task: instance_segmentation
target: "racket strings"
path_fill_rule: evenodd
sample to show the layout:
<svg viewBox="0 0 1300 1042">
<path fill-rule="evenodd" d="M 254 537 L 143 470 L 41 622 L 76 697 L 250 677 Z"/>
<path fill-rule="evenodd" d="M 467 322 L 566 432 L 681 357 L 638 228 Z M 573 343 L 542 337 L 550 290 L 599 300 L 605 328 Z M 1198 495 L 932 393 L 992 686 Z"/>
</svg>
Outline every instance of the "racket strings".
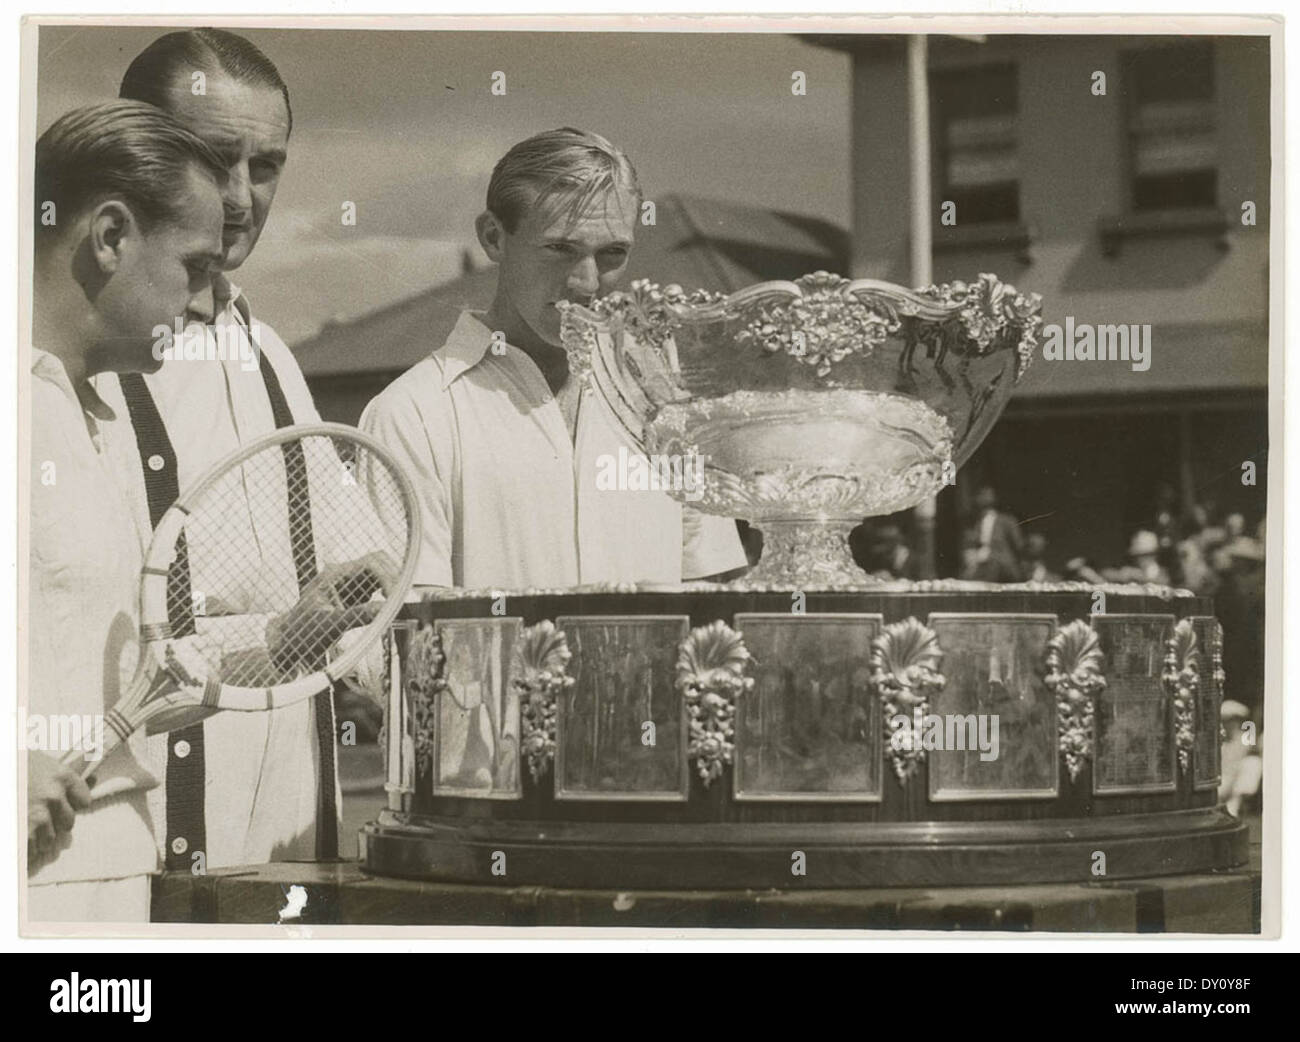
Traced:
<svg viewBox="0 0 1300 1042">
<path fill-rule="evenodd" d="M 402 484 L 384 459 L 345 439 L 319 434 L 267 446 L 206 487 L 191 505 L 168 577 L 173 635 L 182 636 L 187 621 L 194 635 L 185 641 L 205 661 L 208 675 L 238 687 L 272 687 L 320 670 L 344 634 L 370 625 L 387 595 L 395 589 L 410 544 L 410 507 Z"/>
</svg>

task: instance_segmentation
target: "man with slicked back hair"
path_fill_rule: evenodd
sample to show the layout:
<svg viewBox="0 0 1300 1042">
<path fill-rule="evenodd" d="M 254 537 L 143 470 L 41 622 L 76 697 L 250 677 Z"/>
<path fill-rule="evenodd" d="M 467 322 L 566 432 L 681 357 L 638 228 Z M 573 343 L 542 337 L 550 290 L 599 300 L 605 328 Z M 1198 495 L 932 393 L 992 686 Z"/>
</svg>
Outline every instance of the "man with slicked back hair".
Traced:
<svg viewBox="0 0 1300 1042">
<path fill-rule="evenodd" d="M 45 131 L 36 144 L 32 335 L 30 367 L 30 469 L 25 587 L 28 595 L 27 842 L 27 920 L 148 922 L 151 878 L 158 861 L 146 792 L 157 785 L 141 733 L 102 756 L 103 720 L 130 678 L 137 652 L 139 579 L 150 530 L 133 512 L 129 485 L 112 463 L 114 446 L 134 441 L 127 416 L 101 396 L 100 388 L 112 375 L 151 372 L 160 366 L 158 328 L 167 329 L 182 314 L 213 315 L 212 274 L 221 256 L 223 163 L 206 145 L 165 113 L 147 104 L 119 101 L 68 112 Z"/>
</svg>

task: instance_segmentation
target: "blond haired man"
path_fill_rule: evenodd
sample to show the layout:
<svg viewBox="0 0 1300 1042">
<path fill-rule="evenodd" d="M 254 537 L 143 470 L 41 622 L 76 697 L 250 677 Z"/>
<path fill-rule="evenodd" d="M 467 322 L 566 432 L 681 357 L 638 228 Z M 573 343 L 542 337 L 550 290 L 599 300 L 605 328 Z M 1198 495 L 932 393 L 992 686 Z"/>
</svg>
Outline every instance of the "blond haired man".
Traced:
<svg viewBox="0 0 1300 1042">
<path fill-rule="evenodd" d="M 599 135 L 563 127 L 517 143 L 496 165 L 476 227 L 479 243 L 498 268 L 497 293 L 487 313 L 463 313 L 448 339 L 368 404 L 361 425 L 388 445 L 410 470 L 423 505 L 423 545 L 416 581 L 427 585 L 497 589 L 554 588 L 594 582 L 674 582 L 726 572 L 747 565 L 734 522 L 685 509 L 662 491 L 600 490 L 595 479 L 603 458 L 633 450 L 598 395 L 571 378 L 560 335 L 559 301 L 586 302 L 615 288 L 628 267 L 641 200 L 636 174 L 627 156 Z"/>
</svg>

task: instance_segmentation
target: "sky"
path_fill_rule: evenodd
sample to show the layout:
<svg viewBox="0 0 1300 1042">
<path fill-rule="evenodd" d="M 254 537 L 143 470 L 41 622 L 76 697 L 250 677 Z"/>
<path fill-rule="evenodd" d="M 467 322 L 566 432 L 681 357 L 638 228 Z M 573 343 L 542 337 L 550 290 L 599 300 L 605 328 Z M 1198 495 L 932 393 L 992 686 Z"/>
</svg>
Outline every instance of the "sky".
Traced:
<svg viewBox="0 0 1300 1042">
<path fill-rule="evenodd" d="M 602 133 L 630 154 L 646 194 L 682 192 L 808 214 L 849 226 L 850 144 L 850 63 L 847 55 L 780 34 L 546 33 L 240 29 L 274 61 L 289 88 L 295 121 L 288 158 L 268 224 L 252 257 L 234 275 L 259 317 L 293 345 L 330 320 L 355 317 L 457 276 L 466 250 L 475 266 L 487 263 L 472 235 L 493 164 L 513 143 L 541 130 L 569 124 Z M 37 132 L 72 107 L 114 96 L 129 60 L 164 28 L 55 26 L 40 29 Z M 356 227 L 344 227 L 340 218 L 344 200 L 356 204 Z M 806 96 L 790 91 L 794 71 L 806 74 Z M 492 75 L 505 72 L 506 94 L 491 93 Z"/>
</svg>

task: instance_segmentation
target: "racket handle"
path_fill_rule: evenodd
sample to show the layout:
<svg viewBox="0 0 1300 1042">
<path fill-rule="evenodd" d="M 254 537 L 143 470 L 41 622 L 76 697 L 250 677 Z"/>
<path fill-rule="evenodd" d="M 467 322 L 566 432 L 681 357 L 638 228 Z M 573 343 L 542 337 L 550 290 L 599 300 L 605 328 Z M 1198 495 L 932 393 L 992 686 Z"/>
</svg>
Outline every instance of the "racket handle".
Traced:
<svg viewBox="0 0 1300 1042">
<path fill-rule="evenodd" d="M 105 726 L 102 744 L 97 757 L 87 758 L 87 749 L 71 749 L 63 753 L 59 759 L 60 763 L 71 770 L 93 787 L 92 775 L 108 755 L 114 751 L 124 740 L 112 727 Z"/>
<path fill-rule="evenodd" d="M 139 725 L 141 707 L 149 703 L 160 693 L 176 684 L 166 669 L 160 669 L 144 656 L 148 654 L 148 648 L 141 647 L 141 664 L 128 688 L 115 705 L 100 718 L 99 757 L 87 759 L 87 749 L 72 748 L 60 756 L 60 763 L 74 771 L 93 787 L 92 776 L 95 770 Z"/>
</svg>

